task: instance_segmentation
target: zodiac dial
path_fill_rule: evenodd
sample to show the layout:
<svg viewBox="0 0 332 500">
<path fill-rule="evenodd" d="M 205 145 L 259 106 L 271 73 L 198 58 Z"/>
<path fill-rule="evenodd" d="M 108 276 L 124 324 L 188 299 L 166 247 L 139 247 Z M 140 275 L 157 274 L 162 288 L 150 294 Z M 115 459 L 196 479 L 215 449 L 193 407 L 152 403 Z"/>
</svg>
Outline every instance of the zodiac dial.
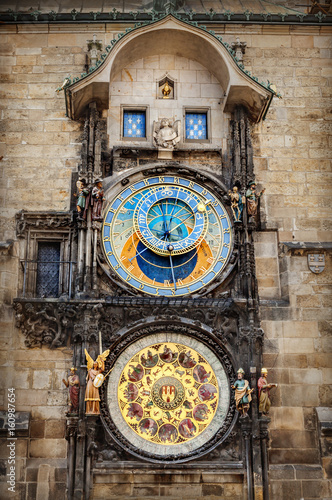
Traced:
<svg viewBox="0 0 332 500">
<path fill-rule="evenodd" d="M 212 420 L 215 414 L 219 399 L 218 382 L 211 366 L 198 352 L 184 345 L 167 342 L 145 348 L 128 361 L 121 375 L 118 387 L 118 400 L 123 418 L 132 430 L 144 439 L 161 445 L 180 444 L 196 437 L 205 430 Z"/>
<path fill-rule="evenodd" d="M 215 443 L 215 437 L 223 426 L 230 409 L 230 383 L 224 367 L 220 360 L 210 348 L 197 339 L 172 331 L 165 332 L 160 331 L 131 342 L 119 356 L 108 379 L 106 394 L 106 407 L 103 416 L 107 428 L 112 423 L 110 430 L 117 440 L 134 453 L 149 459 L 154 455 L 153 460 L 168 460 L 168 456 L 185 461 L 197 453 L 209 443 Z"/>
<path fill-rule="evenodd" d="M 214 195 L 200 184 L 183 178 L 170 175 L 146 178 L 126 187 L 108 206 L 104 220 L 102 231 L 102 237 L 105 255 L 109 264 L 122 280 L 138 290 L 151 295 L 170 296 L 178 296 L 195 292 L 212 281 L 225 267 L 230 257 L 232 244 L 231 224 L 226 210 Z"/>
</svg>

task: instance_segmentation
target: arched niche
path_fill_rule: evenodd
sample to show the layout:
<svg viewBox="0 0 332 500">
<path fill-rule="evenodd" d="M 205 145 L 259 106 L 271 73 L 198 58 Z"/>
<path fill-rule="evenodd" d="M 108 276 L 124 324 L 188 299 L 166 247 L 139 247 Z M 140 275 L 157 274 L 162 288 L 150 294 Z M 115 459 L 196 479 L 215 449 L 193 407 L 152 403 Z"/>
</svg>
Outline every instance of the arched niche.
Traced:
<svg viewBox="0 0 332 500">
<path fill-rule="evenodd" d="M 166 54 L 179 55 L 196 61 L 205 66 L 218 80 L 225 93 L 224 110 L 231 113 L 236 106 L 241 105 L 247 107 L 250 118 L 257 123 L 265 115 L 274 93 L 264 87 L 242 71 L 222 43 L 212 34 L 201 28 L 189 25 L 170 15 L 159 21 L 130 31 L 118 40 L 102 64 L 88 76 L 66 88 L 66 94 L 68 115 L 75 121 L 82 116 L 90 102 L 95 101 L 100 109 L 109 109 L 109 85 L 115 75 L 128 65 L 138 59 L 158 54 L 162 55 Z"/>
</svg>

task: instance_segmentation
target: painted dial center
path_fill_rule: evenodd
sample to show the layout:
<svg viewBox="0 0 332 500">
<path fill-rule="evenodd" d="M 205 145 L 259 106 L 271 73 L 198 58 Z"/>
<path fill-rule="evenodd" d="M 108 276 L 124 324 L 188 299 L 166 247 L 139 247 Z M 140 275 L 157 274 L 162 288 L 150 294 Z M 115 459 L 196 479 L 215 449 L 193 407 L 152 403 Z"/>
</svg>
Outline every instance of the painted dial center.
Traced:
<svg viewBox="0 0 332 500">
<path fill-rule="evenodd" d="M 217 378 L 211 366 L 201 354 L 191 347 L 173 342 L 166 342 L 146 347 L 135 354 L 126 364 L 120 376 L 118 386 L 118 403 L 123 419 L 130 428 L 143 439 L 157 444 L 166 445 L 181 444 L 193 439 L 203 432 L 213 420 L 219 401 L 219 392 Z"/>
</svg>

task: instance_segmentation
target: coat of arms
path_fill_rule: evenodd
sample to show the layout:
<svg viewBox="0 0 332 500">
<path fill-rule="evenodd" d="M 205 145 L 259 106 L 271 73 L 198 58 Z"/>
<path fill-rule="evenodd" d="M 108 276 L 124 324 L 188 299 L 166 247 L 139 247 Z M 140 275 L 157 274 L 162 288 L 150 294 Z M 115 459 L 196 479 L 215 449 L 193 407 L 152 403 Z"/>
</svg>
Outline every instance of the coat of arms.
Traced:
<svg viewBox="0 0 332 500">
<path fill-rule="evenodd" d="M 325 254 L 321 253 L 317 254 L 308 254 L 308 264 L 310 271 L 311 271 L 316 274 L 319 274 L 324 270 L 325 266 Z"/>
<path fill-rule="evenodd" d="M 170 403 L 174 400 L 175 396 L 175 387 L 172 385 L 163 385 L 162 388 L 161 394 L 162 398 L 166 403 Z"/>
</svg>

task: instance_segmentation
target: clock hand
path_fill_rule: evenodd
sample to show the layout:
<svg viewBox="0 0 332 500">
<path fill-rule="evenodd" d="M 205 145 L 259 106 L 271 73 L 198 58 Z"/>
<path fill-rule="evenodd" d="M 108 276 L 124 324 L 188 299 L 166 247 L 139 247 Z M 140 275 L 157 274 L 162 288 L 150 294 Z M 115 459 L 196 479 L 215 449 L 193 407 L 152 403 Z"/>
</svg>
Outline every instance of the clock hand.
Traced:
<svg viewBox="0 0 332 500">
<path fill-rule="evenodd" d="M 178 190 L 174 205 L 170 215 L 169 227 L 170 229 L 171 220 L 172 222 L 173 215 L 177 202 L 180 191 L 181 190 Z"/>
<path fill-rule="evenodd" d="M 156 230 L 152 230 L 154 231 L 151 231 L 153 235 L 157 235 L 157 237 L 159 237 L 158 234 L 161 235 L 159 234 L 163 235 L 163 237 L 158 239 L 162 239 L 166 237 L 164 236 L 168 236 L 169 232 L 160 231 Z M 183 237 L 179 235 L 175 234 L 171 236 L 173 237 L 171 238 L 183 239 Z"/>
<path fill-rule="evenodd" d="M 140 252 L 135 255 L 135 256 L 130 259 L 128 259 L 129 261 L 130 262 L 137 257 L 143 253 L 147 250 L 148 250 L 148 247 L 145 248 Z"/>
<path fill-rule="evenodd" d="M 193 212 L 194 214 L 198 212 L 197 211 L 200 213 L 201 211 L 197 208 L 202 204 L 204 204 L 204 207 L 209 203 L 210 203 L 211 200 L 208 200 L 207 203 L 201 202 L 197 204 L 196 208 Z M 182 222 L 170 230 L 169 233 L 171 233 L 173 231 L 191 217 L 192 217 L 193 214 L 191 214 L 183 220 L 182 221 Z M 203 208 L 203 212 L 205 209 L 205 208 Z"/>
<path fill-rule="evenodd" d="M 189 215 L 189 216 L 176 226 L 169 231 L 169 233 L 170 233 L 180 226 L 187 220 L 192 217 L 192 214 Z"/>
<path fill-rule="evenodd" d="M 164 227 L 165 233 L 165 235 L 168 230 L 166 220 L 165 214 L 164 213 L 163 204 L 161 201 L 161 209 L 163 217 Z"/>
<path fill-rule="evenodd" d="M 167 249 L 169 250 L 170 254 L 169 254 L 171 269 L 173 282 L 174 286 L 174 290 L 177 290 L 173 266 L 171 253 L 173 249 L 173 246 L 170 244 Z"/>
</svg>

